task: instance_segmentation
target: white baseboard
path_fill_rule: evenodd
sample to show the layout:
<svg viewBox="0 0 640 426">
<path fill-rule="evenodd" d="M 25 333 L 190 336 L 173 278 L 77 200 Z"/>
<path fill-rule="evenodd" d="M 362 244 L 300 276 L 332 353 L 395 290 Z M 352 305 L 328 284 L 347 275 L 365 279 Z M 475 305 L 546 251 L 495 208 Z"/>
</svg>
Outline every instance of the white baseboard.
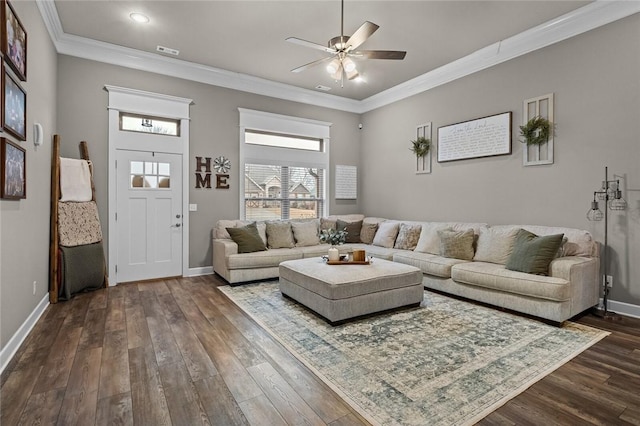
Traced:
<svg viewBox="0 0 640 426">
<path fill-rule="evenodd" d="M 42 300 L 41 300 L 32 312 L 3 348 L 0 352 L 0 374 L 2 373 L 27 337 L 49 304 L 49 295 L 47 292 Z"/>
<path fill-rule="evenodd" d="M 196 276 L 207 275 L 213 274 L 213 269 L 214 268 L 211 266 L 206 267 L 189 268 L 187 277 L 192 277 Z"/>
<path fill-rule="evenodd" d="M 609 299 L 609 305 L 608 310 L 627 316 L 636 318 L 640 318 L 640 305 L 636 305 L 623 302 L 614 301 Z M 600 303 L 602 304 L 602 299 L 600 299 Z"/>
</svg>

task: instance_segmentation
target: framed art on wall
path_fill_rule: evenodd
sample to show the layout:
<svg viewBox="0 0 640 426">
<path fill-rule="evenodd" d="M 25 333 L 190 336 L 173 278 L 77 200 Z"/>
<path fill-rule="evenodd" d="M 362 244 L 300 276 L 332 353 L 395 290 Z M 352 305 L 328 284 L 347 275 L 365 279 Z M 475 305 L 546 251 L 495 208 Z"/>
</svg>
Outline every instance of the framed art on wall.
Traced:
<svg viewBox="0 0 640 426">
<path fill-rule="evenodd" d="M 2 126 L 5 131 L 21 140 L 26 140 L 26 93 L 22 88 L 7 71 L 3 67 L 2 74 Z"/>
<path fill-rule="evenodd" d="M 27 33 L 10 3 L 6 0 L 1 0 L 0 9 L 1 7 L 2 35 L 2 52 L 7 63 L 16 74 L 21 81 L 26 81 L 27 69 Z"/>
<path fill-rule="evenodd" d="M 0 138 L 0 197 L 4 199 L 22 199 L 26 198 L 26 150 L 5 138 Z"/>
<path fill-rule="evenodd" d="M 440 127 L 438 129 L 438 143 L 437 162 L 443 162 L 511 154 L 512 130 L 512 112 L 507 112 Z"/>
</svg>

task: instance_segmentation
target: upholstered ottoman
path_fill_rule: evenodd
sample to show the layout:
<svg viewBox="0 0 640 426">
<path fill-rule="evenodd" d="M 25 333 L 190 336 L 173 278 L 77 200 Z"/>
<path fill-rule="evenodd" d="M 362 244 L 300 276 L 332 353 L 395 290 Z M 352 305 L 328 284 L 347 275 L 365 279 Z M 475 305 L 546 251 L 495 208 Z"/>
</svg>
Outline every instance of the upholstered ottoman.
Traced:
<svg viewBox="0 0 640 426">
<path fill-rule="evenodd" d="M 320 258 L 307 258 L 296 260 L 285 261 L 279 264 L 279 286 L 282 293 L 309 308 L 327 319 L 331 323 L 341 322 L 347 319 L 409 305 L 419 305 L 423 299 L 422 273 L 418 268 L 408 265 L 379 259 L 375 259 L 370 265 L 328 265 Z"/>
</svg>

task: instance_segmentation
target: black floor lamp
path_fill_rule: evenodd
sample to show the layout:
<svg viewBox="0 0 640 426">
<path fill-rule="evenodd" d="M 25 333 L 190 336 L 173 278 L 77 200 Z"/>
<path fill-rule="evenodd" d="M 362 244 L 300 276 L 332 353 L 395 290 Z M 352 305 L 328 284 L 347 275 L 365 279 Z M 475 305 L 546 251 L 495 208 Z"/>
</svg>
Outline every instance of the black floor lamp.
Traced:
<svg viewBox="0 0 640 426">
<path fill-rule="evenodd" d="M 605 179 L 602 183 L 602 187 L 598 191 L 594 191 L 594 197 L 590 209 L 587 214 L 587 219 L 591 221 L 600 221 L 604 219 L 604 234 L 603 257 L 604 272 L 603 273 L 603 306 L 595 311 L 596 315 L 606 318 L 614 318 L 617 314 L 608 310 L 608 297 L 609 293 L 608 270 L 608 211 L 612 210 L 616 211 L 625 210 L 628 205 L 622 196 L 619 179 L 609 180 L 608 175 L 608 167 L 605 167 Z M 605 202 L 604 212 L 599 209 L 599 200 Z"/>
</svg>

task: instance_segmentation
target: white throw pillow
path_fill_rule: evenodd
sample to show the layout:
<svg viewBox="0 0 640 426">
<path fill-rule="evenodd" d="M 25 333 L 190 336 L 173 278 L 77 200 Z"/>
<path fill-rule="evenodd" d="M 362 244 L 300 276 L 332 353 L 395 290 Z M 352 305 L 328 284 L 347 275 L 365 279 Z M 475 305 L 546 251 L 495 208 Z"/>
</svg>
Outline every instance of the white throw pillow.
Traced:
<svg viewBox="0 0 640 426">
<path fill-rule="evenodd" d="M 393 248 L 399 229 L 399 222 L 386 221 L 379 224 L 378 229 L 373 240 L 373 245 L 388 248 Z"/>
<path fill-rule="evenodd" d="M 422 222 L 420 237 L 414 251 L 439 255 L 440 253 L 440 238 L 437 231 L 451 228 L 450 223 L 438 222 Z"/>
<path fill-rule="evenodd" d="M 473 260 L 505 265 L 513 250 L 517 234 L 520 228 L 515 227 L 511 228 L 486 228 L 484 227 L 479 230 L 479 236 L 477 242 L 476 252 Z"/>
</svg>

